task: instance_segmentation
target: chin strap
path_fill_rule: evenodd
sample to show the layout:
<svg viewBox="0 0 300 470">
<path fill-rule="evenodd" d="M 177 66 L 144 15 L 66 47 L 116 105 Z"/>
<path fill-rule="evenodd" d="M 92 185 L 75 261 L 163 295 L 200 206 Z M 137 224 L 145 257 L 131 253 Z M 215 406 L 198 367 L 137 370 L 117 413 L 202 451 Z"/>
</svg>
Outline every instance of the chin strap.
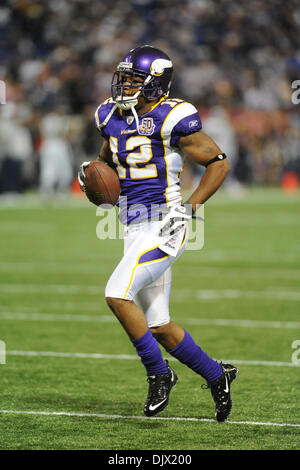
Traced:
<svg viewBox="0 0 300 470">
<path fill-rule="evenodd" d="M 139 122 L 137 113 L 135 109 L 136 104 L 137 106 L 138 100 L 138 96 L 141 94 L 140 89 L 134 96 L 128 97 L 128 99 L 120 103 L 117 102 L 117 106 L 121 109 L 126 110 L 131 110 L 132 113 L 135 121 L 137 130 L 138 130 L 139 126 Z"/>
<path fill-rule="evenodd" d="M 99 125 L 99 129 L 105 127 L 108 122 L 113 114 L 116 108 L 118 108 L 124 110 L 131 110 L 135 121 L 137 130 L 139 129 L 139 122 L 137 113 L 135 109 L 135 107 L 137 103 L 137 97 L 140 93 L 141 92 L 137 92 L 133 97 L 126 102 L 126 101 L 122 103 L 117 101 L 115 105 L 114 105 L 109 113 L 103 122 Z M 129 102 L 132 101 L 132 103 Z"/>
<path fill-rule="evenodd" d="M 98 126 L 99 128 L 100 129 L 106 126 L 106 125 L 113 114 L 116 108 L 123 109 L 117 102 L 112 108 L 111 110 L 103 122 Z M 130 110 L 131 110 L 135 120 L 137 129 L 138 131 L 139 126 L 139 122 L 137 113 L 135 109 L 135 107 L 134 105 L 127 109 Z"/>
<path fill-rule="evenodd" d="M 101 128 L 105 126 L 111 117 L 115 110 L 118 106 L 116 103 L 112 108 L 111 110 L 105 119 L 99 126 L 99 128 Z"/>
<path fill-rule="evenodd" d="M 135 106 L 132 106 L 131 109 L 132 112 L 136 123 L 136 127 L 138 131 L 139 128 L 139 122 L 137 113 L 135 109 Z"/>
</svg>

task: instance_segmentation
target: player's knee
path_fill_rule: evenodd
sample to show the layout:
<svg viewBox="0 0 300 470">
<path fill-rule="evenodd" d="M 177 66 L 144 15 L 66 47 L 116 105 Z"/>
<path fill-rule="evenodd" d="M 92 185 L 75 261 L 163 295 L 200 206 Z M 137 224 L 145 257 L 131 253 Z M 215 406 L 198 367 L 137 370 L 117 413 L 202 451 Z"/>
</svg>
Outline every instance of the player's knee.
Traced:
<svg viewBox="0 0 300 470">
<path fill-rule="evenodd" d="M 168 337 L 170 333 L 169 328 L 170 323 L 165 324 L 160 326 L 155 326 L 150 328 L 152 334 L 158 342 L 164 342 Z"/>
</svg>

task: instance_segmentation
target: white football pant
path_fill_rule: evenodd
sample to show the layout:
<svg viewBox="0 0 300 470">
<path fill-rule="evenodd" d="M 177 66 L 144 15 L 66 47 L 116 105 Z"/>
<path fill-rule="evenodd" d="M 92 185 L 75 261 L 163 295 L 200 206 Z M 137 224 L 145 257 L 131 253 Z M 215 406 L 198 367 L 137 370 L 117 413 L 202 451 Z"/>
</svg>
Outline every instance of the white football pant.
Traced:
<svg viewBox="0 0 300 470">
<path fill-rule="evenodd" d="M 139 305 L 144 312 L 149 327 L 159 326 L 170 322 L 169 301 L 171 283 L 171 265 L 184 251 L 188 238 L 188 229 L 187 224 L 181 229 L 182 235 L 182 242 L 179 250 L 176 256 L 170 256 L 158 249 L 161 242 L 158 233 L 161 222 L 157 221 L 151 222 L 146 221 L 138 224 L 134 224 L 125 229 L 124 234 L 124 253 L 123 257 L 111 276 L 106 286 L 105 293 L 106 297 L 120 298 L 128 300 L 132 300 Z"/>
</svg>

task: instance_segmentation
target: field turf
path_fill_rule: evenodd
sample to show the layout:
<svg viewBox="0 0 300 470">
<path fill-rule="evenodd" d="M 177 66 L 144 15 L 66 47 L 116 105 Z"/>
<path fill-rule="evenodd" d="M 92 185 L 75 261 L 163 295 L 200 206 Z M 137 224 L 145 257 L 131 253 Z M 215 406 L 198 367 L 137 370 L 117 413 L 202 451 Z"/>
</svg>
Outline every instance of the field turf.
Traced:
<svg viewBox="0 0 300 470">
<path fill-rule="evenodd" d="M 169 450 L 294 450 L 300 448 L 300 317 L 300 193 L 286 195 L 278 189 L 250 189 L 238 197 L 233 197 L 223 191 L 216 195 L 205 205 L 205 245 L 201 251 L 186 251 L 173 267 L 173 281 L 171 299 L 171 317 L 188 330 L 207 353 L 218 360 L 229 361 L 239 368 L 238 378 L 232 385 L 233 409 L 227 423 L 217 423 L 214 419 L 214 405 L 209 391 L 201 388 L 204 380 L 176 361 L 170 362 L 179 376 L 178 384 L 171 394 L 169 406 L 156 418 L 144 418 L 143 407 L 147 391 L 145 372 L 127 336 L 110 312 L 103 297 L 104 288 L 109 276 L 122 254 L 122 240 L 100 240 L 96 237 L 97 217 L 96 208 L 83 199 L 58 199 L 45 203 L 32 194 L 13 201 L 3 198 L 0 202 L 1 231 L 0 288 L 1 389 L 0 402 L 0 449 L 28 449 Z"/>
</svg>

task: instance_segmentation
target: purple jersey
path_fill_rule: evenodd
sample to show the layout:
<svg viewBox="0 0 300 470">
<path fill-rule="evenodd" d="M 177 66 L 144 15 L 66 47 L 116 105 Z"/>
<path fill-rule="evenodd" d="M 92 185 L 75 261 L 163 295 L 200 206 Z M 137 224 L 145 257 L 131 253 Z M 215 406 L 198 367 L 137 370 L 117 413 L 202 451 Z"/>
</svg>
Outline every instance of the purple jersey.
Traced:
<svg viewBox="0 0 300 470">
<path fill-rule="evenodd" d="M 116 108 L 104 126 L 101 126 L 112 110 L 116 103 L 110 98 L 98 107 L 95 114 L 95 125 L 102 135 L 108 142 L 113 155 L 113 160 L 117 167 L 121 188 L 121 192 L 119 200 L 120 213 L 119 217 L 122 223 L 129 223 L 136 218 L 149 218 L 156 214 L 154 208 L 160 206 L 171 206 L 180 204 L 182 200 L 179 176 L 183 166 L 183 155 L 178 145 L 179 138 L 198 131 L 203 127 L 197 111 L 193 105 L 182 100 L 163 97 L 147 113 L 138 115 L 139 125 L 138 130 L 132 111 L 124 111 Z"/>
</svg>

